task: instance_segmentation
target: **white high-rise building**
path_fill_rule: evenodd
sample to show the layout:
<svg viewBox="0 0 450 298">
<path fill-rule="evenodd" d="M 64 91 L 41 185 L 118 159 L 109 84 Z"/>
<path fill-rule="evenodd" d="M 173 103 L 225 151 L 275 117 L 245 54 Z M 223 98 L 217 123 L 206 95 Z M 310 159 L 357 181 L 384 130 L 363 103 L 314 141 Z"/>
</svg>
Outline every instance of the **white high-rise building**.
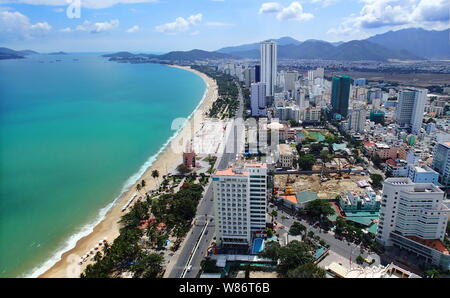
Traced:
<svg viewBox="0 0 450 298">
<path fill-rule="evenodd" d="M 443 202 L 445 193 L 437 186 L 431 183 L 414 183 L 408 178 L 389 178 L 384 181 L 381 206 L 380 211 L 380 221 L 378 227 L 376 239 L 381 244 L 385 246 L 398 246 L 411 251 L 422 256 L 435 265 L 446 269 L 450 269 L 450 255 L 448 250 L 442 242 L 444 238 L 450 210 Z"/>
<path fill-rule="evenodd" d="M 439 182 L 446 187 L 450 186 L 450 142 L 444 142 L 436 145 L 434 149 L 432 167 L 435 171 L 439 173 Z"/>
<path fill-rule="evenodd" d="M 419 132 L 422 124 L 427 96 L 427 89 L 407 88 L 409 89 L 403 89 L 399 91 L 398 100 L 395 119 L 398 125 L 402 126 L 400 127 L 410 128 L 412 133 L 417 135 Z"/>
<path fill-rule="evenodd" d="M 363 132 L 365 128 L 367 113 L 366 109 L 364 108 L 357 108 L 349 111 L 348 122 L 348 128 L 350 131 L 357 132 Z"/>
<path fill-rule="evenodd" d="M 306 90 L 300 87 L 297 87 L 293 95 L 294 99 L 296 103 L 299 107 L 301 109 L 305 108 L 309 106 L 309 101 L 308 103 L 305 99 L 306 94 Z"/>
<path fill-rule="evenodd" d="M 251 84 L 251 115 L 254 117 L 267 116 L 266 101 L 266 84 L 264 83 L 255 83 Z"/>
<path fill-rule="evenodd" d="M 261 82 L 266 84 L 266 96 L 274 96 L 275 87 L 277 78 L 277 44 L 272 41 L 261 42 Z"/>
<path fill-rule="evenodd" d="M 299 75 L 297 71 L 287 71 L 285 72 L 284 73 L 284 91 L 291 91 L 292 93 L 294 92 L 296 88 L 295 89 L 296 84 L 295 84 L 297 80 Z"/>
<path fill-rule="evenodd" d="M 253 238 L 260 233 L 264 233 L 266 227 L 267 189 L 267 164 L 240 164 L 238 163 L 224 171 L 218 171 L 213 175 L 214 209 L 216 218 L 215 223 L 215 234 L 220 246 L 250 245 Z"/>
</svg>

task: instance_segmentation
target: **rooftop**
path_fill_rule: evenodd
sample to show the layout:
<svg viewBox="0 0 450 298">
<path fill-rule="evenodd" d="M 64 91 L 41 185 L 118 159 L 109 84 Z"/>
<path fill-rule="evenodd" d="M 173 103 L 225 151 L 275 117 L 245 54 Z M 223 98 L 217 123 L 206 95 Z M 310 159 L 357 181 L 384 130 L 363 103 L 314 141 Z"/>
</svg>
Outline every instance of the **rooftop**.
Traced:
<svg viewBox="0 0 450 298">
<path fill-rule="evenodd" d="M 293 149 L 290 145 L 284 144 L 280 144 L 279 146 L 279 150 L 281 155 L 293 155 Z"/>
<path fill-rule="evenodd" d="M 318 199 L 318 197 L 317 193 L 309 191 L 304 191 L 302 192 L 298 192 L 296 195 L 297 200 L 299 203 L 303 203 L 314 200 Z"/>
<path fill-rule="evenodd" d="M 439 251 L 444 254 L 450 254 L 450 253 L 447 247 L 438 239 L 424 239 L 414 236 L 405 236 L 408 238 L 414 241 L 421 243 L 421 244 Z"/>
<path fill-rule="evenodd" d="M 282 198 L 294 204 L 297 204 L 297 197 L 294 195 L 287 195 L 285 196 L 279 196 Z"/>
<path fill-rule="evenodd" d="M 236 171 L 236 169 L 232 168 L 228 168 L 228 169 L 220 171 L 216 171 L 215 175 L 218 176 L 233 176 L 244 177 L 249 175 L 249 172 L 244 170 L 245 171 Z"/>
</svg>

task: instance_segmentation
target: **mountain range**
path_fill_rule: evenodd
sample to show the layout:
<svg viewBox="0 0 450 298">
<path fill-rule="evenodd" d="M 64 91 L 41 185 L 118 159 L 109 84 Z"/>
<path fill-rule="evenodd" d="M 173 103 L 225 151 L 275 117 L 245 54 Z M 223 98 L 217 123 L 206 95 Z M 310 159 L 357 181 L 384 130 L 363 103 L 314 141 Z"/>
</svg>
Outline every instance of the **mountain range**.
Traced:
<svg viewBox="0 0 450 298">
<path fill-rule="evenodd" d="M 368 60 L 377 61 L 387 61 L 391 59 L 404 60 L 417 60 L 450 58 L 450 29 L 440 31 L 411 28 L 395 31 L 391 31 L 373 36 L 367 39 L 332 43 L 320 40 L 307 40 L 302 42 L 290 37 L 284 37 L 277 39 L 272 39 L 278 43 L 278 58 L 283 59 L 312 59 L 354 61 Z M 230 59 L 234 58 L 241 59 L 260 59 L 260 42 L 222 48 L 216 51 L 207 51 L 196 49 L 188 51 L 175 51 L 160 55 L 150 54 L 134 54 L 126 52 L 104 55 L 112 60 L 129 60 L 138 61 L 150 59 L 160 61 L 187 61 L 213 59 Z M 17 51 L 5 48 L 0 48 L 0 59 L 11 59 L 24 58 L 24 56 L 37 53 L 31 50 Z"/>
<path fill-rule="evenodd" d="M 376 35 L 364 40 L 355 40 L 347 42 L 338 42 L 332 43 L 319 40 L 307 40 L 303 42 L 294 39 L 290 37 L 285 37 L 278 39 L 271 39 L 278 43 L 278 54 L 280 59 L 317 59 L 340 60 L 368 60 L 385 61 L 389 59 L 412 60 L 450 58 L 450 29 L 440 31 L 428 30 L 417 28 L 411 28 L 395 31 L 390 31 L 383 34 Z M 228 54 L 241 58 L 246 58 L 257 59 L 260 55 L 259 43 L 253 43 L 237 46 L 221 48 L 217 52 Z"/>
<path fill-rule="evenodd" d="M 0 60 L 11 59 L 21 59 L 28 55 L 37 54 L 37 52 L 31 50 L 27 50 L 17 51 L 7 48 L 3 47 L 0 47 Z"/>
</svg>

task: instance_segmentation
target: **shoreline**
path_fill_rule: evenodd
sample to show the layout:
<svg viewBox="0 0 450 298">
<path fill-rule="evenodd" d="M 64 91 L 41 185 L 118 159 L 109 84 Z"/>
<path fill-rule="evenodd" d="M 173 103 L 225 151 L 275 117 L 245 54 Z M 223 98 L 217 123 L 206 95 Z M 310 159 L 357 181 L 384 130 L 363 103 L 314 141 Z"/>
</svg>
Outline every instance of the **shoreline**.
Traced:
<svg viewBox="0 0 450 298">
<path fill-rule="evenodd" d="M 161 148 L 157 153 L 149 158 L 138 171 L 138 172 L 130 177 L 124 184 L 122 193 L 109 204 L 100 210 L 94 222 L 86 225 L 81 228 L 79 232 L 71 236 L 68 240 L 66 246 L 58 251 L 48 260 L 28 274 L 29 277 L 50 278 L 69 278 L 78 277 L 90 262 L 86 262 L 82 265 L 78 265 L 80 257 L 83 256 L 100 241 L 106 238 L 110 244 L 118 237 L 120 228 L 118 222 L 123 214 L 122 209 L 129 199 L 136 193 L 136 184 L 144 179 L 146 182 L 145 192 L 155 189 L 157 185 L 155 180 L 151 176 L 152 170 L 158 170 L 161 177 L 173 171 L 182 161 L 182 153 L 174 151 L 172 147 L 177 144 L 184 143 L 192 138 L 199 127 L 198 122 L 203 123 L 206 117 L 203 113 L 211 107 L 213 102 L 217 100 L 217 85 L 215 80 L 200 72 L 189 67 L 174 65 L 165 65 L 167 66 L 181 69 L 192 72 L 201 77 L 206 85 L 205 91 L 201 100 L 190 115 L 187 118 L 187 120 Z M 79 236 L 79 239 L 73 240 L 70 239 Z M 52 265 L 45 265 L 51 262 Z"/>
</svg>

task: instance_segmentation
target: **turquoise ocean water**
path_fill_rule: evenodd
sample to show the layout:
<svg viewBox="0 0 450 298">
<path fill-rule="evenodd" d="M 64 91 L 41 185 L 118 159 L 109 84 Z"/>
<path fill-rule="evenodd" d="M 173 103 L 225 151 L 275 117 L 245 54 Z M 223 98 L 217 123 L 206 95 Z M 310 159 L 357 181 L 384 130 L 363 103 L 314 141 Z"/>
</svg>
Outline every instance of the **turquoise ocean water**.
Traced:
<svg viewBox="0 0 450 298">
<path fill-rule="evenodd" d="M 34 55 L 26 59 L 0 61 L 0 277 L 33 276 L 41 273 L 54 262 L 58 252 L 75 244 L 76 240 L 97 222 L 123 190 L 154 157 L 177 131 L 171 130 L 172 120 L 179 117 L 188 117 L 199 103 L 207 86 L 200 77 L 190 72 L 161 65 L 145 64 L 123 64 L 110 62 L 96 54 L 72 54 L 64 56 Z"/>
</svg>

